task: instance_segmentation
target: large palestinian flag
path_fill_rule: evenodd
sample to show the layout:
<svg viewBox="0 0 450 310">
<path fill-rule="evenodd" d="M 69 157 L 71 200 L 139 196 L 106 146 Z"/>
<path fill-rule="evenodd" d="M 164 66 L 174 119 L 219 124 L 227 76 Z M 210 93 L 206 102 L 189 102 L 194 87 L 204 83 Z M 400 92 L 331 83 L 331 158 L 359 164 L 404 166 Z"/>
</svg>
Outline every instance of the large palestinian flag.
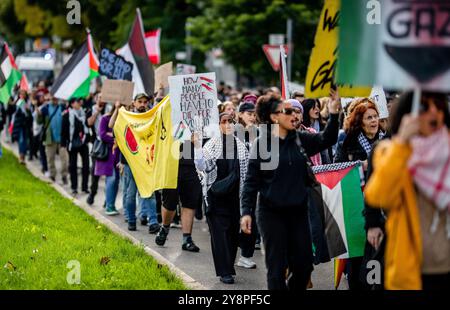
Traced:
<svg viewBox="0 0 450 310">
<path fill-rule="evenodd" d="M 67 63 L 63 68 L 60 74 L 51 89 L 51 93 L 57 98 L 65 100 L 68 100 L 72 98 L 86 98 L 89 94 L 91 80 L 98 76 L 98 71 L 99 61 L 94 51 L 92 39 L 90 34 L 88 34 L 86 41 L 75 51 Z"/>
<path fill-rule="evenodd" d="M 18 68 L 6 42 L 5 42 L 0 45 L 1 50 L 0 57 L 0 103 L 7 104 L 12 94 L 14 87 L 21 79 L 22 75 L 18 69 Z"/>
<path fill-rule="evenodd" d="M 328 245 L 329 257 L 348 258 L 363 256 L 365 241 L 364 218 L 362 213 L 364 208 L 364 201 L 361 187 L 363 183 L 363 179 L 359 164 L 355 162 L 343 163 L 319 166 L 313 167 L 313 170 L 320 184 L 313 196 L 316 205 L 323 215 L 325 224 L 325 233 Z"/>
<path fill-rule="evenodd" d="M 141 93 L 147 93 L 148 95 L 152 95 L 154 91 L 154 71 L 148 56 L 145 42 L 144 31 L 141 14 L 139 9 L 137 9 L 137 13 L 135 18 L 127 44 L 118 50 L 117 53 L 122 56 L 128 61 L 133 63 L 132 80 L 135 84 L 134 95 Z"/>
</svg>

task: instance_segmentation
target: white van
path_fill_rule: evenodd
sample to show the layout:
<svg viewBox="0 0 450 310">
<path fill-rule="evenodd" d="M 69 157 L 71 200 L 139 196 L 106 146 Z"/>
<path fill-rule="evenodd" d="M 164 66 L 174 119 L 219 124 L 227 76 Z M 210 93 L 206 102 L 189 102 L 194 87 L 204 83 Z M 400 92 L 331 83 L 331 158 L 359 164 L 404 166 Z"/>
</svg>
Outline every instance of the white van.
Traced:
<svg viewBox="0 0 450 310">
<path fill-rule="evenodd" d="M 30 88 L 37 84 L 41 80 L 45 81 L 47 86 L 51 85 L 54 81 L 55 57 L 51 53 L 41 52 L 32 52 L 19 55 L 16 59 L 16 63 L 20 71 L 26 75 Z"/>
</svg>

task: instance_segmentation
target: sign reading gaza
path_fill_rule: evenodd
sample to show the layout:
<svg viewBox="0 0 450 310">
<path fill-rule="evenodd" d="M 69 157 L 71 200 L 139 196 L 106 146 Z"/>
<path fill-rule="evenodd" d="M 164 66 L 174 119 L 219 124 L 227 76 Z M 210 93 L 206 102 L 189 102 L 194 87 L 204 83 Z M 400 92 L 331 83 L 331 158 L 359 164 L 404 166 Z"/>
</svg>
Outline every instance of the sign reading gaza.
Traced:
<svg viewBox="0 0 450 310">
<path fill-rule="evenodd" d="M 217 93 L 215 79 L 215 73 L 204 73 L 200 74 L 169 76 L 170 97 L 172 109 L 172 123 L 174 127 L 174 138 L 181 140 L 190 140 L 192 132 L 199 130 L 200 125 L 203 132 L 203 138 L 211 137 L 219 134 L 219 118 L 217 104 Z"/>
<path fill-rule="evenodd" d="M 450 0 L 432 1 L 428 0 L 400 1 L 389 0 L 383 3 L 382 12 L 384 18 L 382 28 L 381 38 L 382 48 L 379 52 L 381 67 L 390 69 L 382 70 L 378 76 L 383 85 L 393 88 L 406 87 L 413 87 L 421 84 L 422 89 L 449 91 L 450 75 Z"/>
<path fill-rule="evenodd" d="M 105 76 L 109 79 L 118 80 L 126 80 L 131 81 L 132 77 L 133 63 L 126 61 L 122 56 L 118 55 L 113 51 L 107 48 L 102 48 L 100 55 L 99 73 Z"/>
</svg>

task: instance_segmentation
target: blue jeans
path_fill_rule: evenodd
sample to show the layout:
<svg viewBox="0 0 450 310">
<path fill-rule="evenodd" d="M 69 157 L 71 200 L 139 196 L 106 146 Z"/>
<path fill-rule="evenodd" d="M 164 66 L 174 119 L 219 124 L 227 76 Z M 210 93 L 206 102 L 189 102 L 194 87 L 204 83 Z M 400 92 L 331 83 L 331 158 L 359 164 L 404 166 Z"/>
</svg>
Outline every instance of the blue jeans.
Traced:
<svg viewBox="0 0 450 310">
<path fill-rule="evenodd" d="M 106 201 L 106 207 L 109 208 L 115 207 L 116 196 L 117 196 L 119 184 L 120 179 L 116 170 L 114 168 L 113 171 L 113 175 L 111 176 L 107 176 L 105 181 L 106 185 L 105 189 Z"/>
<path fill-rule="evenodd" d="M 20 128 L 18 139 L 18 142 L 19 154 L 25 156 L 27 151 L 27 147 L 28 145 L 27 140 L 26 129 L 24 128 Z"/>
<path fill-rule="evenodd" d="M 123 204 L 125 212 L 125 218 L 127 218 L 129 223 L 136 223 L 136 196 L 138 193 L 136 184 L 132 174 L 131 170 L 128 165 L 124 165 L 123 186 Z M 152 197 L 146 198 L 141 198 L 139 195 L 139 203 L 141 207 L 141 211 L 139 214 L 140 217 L 147 217 L 149 221 L 150 225 L 158 223 L 157 219 L 156 210 L 156 201 L 153 193 Z"/>
</svg>

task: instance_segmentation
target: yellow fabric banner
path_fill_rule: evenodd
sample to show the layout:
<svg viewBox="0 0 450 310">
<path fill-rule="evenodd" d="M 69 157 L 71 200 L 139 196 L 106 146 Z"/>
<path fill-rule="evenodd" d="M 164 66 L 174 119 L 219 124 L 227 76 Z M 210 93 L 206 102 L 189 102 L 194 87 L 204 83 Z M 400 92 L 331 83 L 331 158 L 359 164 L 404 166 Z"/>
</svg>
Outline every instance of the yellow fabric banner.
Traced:
<svg viewBox="0 0 450 310">
<path fill-rule="evenodd" d="M 118 147 L 126 159 L 131 170 L 139 192 L 142 197 L 150 197 L 154 191 L 165 188 L 174 189 L 177 187 L 178 170 L 178 164 L 180 153 L 180 143 L 174 140 L 172 133 L 171 106 L 168 95 L 163 100 L 152 109 L 144 113 L 135 113 L 127 111 L 122 107 L 119 111 L 117 119 L 114 127 L 114 132 Z"/>
<path fill-rule="evenodd" d="M 305 96 L 309 98 L 316 98 L 329 96 L 331 86 L 334 82 L 337 63 L 338 49 L 338 44 L 340 9 L 341 0 L 325 0 L 324 6 L 320 18 L 315 37 L 314 44 L 311 54 L 306 77 L 305 88 Z M 339 93 L 340 97 L 368 97 L 371 91 L 371 87 L 354 87 L 347 85 L 338 85 Z"/>
</svg>

